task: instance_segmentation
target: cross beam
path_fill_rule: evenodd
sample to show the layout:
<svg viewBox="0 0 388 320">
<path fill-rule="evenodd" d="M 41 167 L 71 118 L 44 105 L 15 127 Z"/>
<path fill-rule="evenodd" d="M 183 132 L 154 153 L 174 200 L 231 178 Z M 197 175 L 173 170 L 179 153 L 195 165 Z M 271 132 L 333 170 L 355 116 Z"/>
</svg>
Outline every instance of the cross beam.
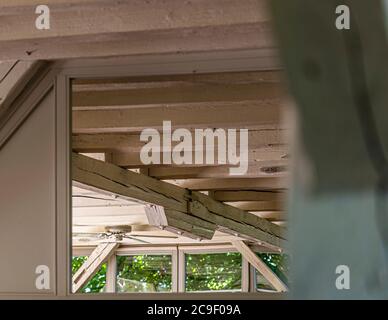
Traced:
<svg viewBox="0 0 388 320">
<path fill-rule="evenodd" d="M 199 192 L 193 191 L 141 174 L 124 169 L 115 165 L 78 154 L 73 152 L 72 159 L 72 179 L 82 187 L 117 195 L 125 198 L 159 206 L 164 208 L 164 212 L 167 216 L 167 225 L 187 233 L 187 229 L 182 228 L 182 222 L 195 227 L 189 230 L 199 238 L 212 238 L 214 231 L 218 230 L 247 239 L 259 244 L 264 244 L 269 247 L 279 249 L 284 247 L 285 241 L 284 228 L 248 212 L 215 200 L 208 196 Z"/>
</svg>

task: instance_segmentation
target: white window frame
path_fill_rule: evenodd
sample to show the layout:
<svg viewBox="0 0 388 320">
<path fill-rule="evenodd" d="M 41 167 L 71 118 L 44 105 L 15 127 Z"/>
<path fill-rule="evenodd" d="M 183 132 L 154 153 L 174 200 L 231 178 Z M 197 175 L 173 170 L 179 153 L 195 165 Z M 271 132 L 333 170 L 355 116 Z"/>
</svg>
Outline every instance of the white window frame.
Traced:
<svg viewBox="0 0 388 320">
<path fill-rule="evenodd" d="M 186 292 L 186 254 L 203 254 L 226 253 L 232 252 L 237 253 L 239 252 L 231 245 L 210 245 L 208 246 L 179 246 L 179 255 L 178 262 L 179 260 L 178 275 L 178 288 L 179 292 Z M 235 292 L 249 292 L 249 279 L 250 275 L 249 268 L 249 264 L 247 260 L 241 255 L 242 259 L 241 290 L 212 291 L 191 291 L 188 293 L 203 293 L 226 292 L 230 293 Z"/>
<path fill-rule="evenodd" d="M 58 252 L 66 252 L 65 256 L 59 253 L 58 265 L 59 295 L 78 296 L 71 292 L 71 270 L 70 266 L 72 245 L 71 220 L 71 138 L 71 80 L 79 79 L 159 75 L 222 72 L 236 72 L 266 70 L 267 62 L 260 58 L 260 53 L 256 50 L 242 50 L 244 51 L 196 53 L 184 55 L 163 55 L 144 57 L 126 57 L 95 59 L 82 59 L 59 62 L 54 66 L 60 70 L 56 76 L 57 104 L 57 114 L 58 124 L 57 133 L 58 183 L 57 187 L 58 209 Z M 173 286 L 181 298 L 183 293 L 186 298 L 192 297 L 191 293 L 185 293 L 182 278 L 184 274 L 180 268 L 182 261 L 181 250 L 186 250 L 185 246 L 179 245 L 179 251 L 177 246 L 177 255 L 173 259 L 177 276 Z M 243 258 L 242 293 L 251 293 L 249 263 Z M 230 292 L 209 291 L 204 293 L 192 293 L 197 297 L 201 296 L 206 298 L 213 297 L 215 293 L 220 297 L 230 297 Z M 149 298 L 155 294 L 139 293 L 115 294 L 115 295 L 133 297 Z M 197 248 L 191 246 L 189 250 L 208 250 L 214 246 L 204 249 L 202 245 Z M 112 267 L 108 267 L 109 277 L 111 279 L 115 271 Z M 243 299 L 245 295 L 237 295 L 232 293 L 233 298 Z M 133 247 L 144 255 L 144 247 Z M 112 282 L 109 280 L 109 290 L 114 292 Z M 155 293 L 159 295 L 166 295 L 172 298 L 171 293 Z M 227 245 L 228 250 L 235 251 L 233 245 Z M 260 293 L 255 293 L 254 297 L 260 299 Z M 108 264 L 113 265 L 114 258 L 112 258 Z M 62 182 L 67 179 L 66 189 Z M 162 248 L 158 248 L 156 252 L 161 252 Z M 110 293 L 109 298 L 113 297 Z"/>
<path fill-rule="evenodd" d="M 194 291 L 187 292 L 185 289 L 186 277 L 186 263 L 185 254 L 205 254 L 238 252 L 232 245 L 222 244 L 215 244 L 213 245 L 184 245 L 162 246 L 137 246 L 131 247 L 127 246 L 119 247 L 107 262 L 106 287 L 105 293 L 116 293 L 117 256 L 150 255 L 171 255 L 172 259 L 172 291 L 169 293 L 215 293 L 256 292 L 250 291 L 252 279 L 251 276 L 251 267 L 247 260 L 242 255 L 242 267 L 241 290 Z M 93 247 L 81 247 L 73 249 L 73 256 L 89 256 L 93 250 Z M 168 292 L 157 294 L 169 294 Z M 126 293 L 119 293 L 121 295 Z"/>
<path fill-rule="evenodd" d="M 126 247 L 118 248 L 115 255 L 112 255 L 111 261 L 107 261 L 109 262 L 108 269 L 112 270 L 109 274 L 109 286 L 110 292 L 116 293 L 116 279 L 117 273 L 116 266 L 117 268 L 116 257 L 119 256 L 123 256 L 146 255 L 170 255 L 172 263 L 172 288 L 171 292 L 163 292 L 167 294 L 174 292 L 178 292 L 177 274 L 178 270 L 178 251 L 176 246 L 172 246 L 170 247 L 165 247 L 161 248 L 155 247 Z M 107 276 L 107 284 L 108 282 L 108 274 Z"/>
</svg>

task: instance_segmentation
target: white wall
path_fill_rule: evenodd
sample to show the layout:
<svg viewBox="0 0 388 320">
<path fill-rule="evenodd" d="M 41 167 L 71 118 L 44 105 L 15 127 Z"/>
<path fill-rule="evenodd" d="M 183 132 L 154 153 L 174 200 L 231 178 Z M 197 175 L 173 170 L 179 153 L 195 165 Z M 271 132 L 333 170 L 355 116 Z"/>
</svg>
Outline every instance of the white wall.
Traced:
<svg viewBox="0 0 388 320">
<path fill-rule="evenodd" d="M 0 154 L 0 251 L 1 255 L 0 272 L 0 293 L 43 293 L 54 292 L 55 240 L 55 107 L 54 94 L 51 90 L 27 119 L 2 148 Z M 50 289 L 45 292 L 37 289 L 35 285 L 36 274 L 35 270 L 38 265 L 45 265 L 49 267 L 51 272 Z"/>
</svg>

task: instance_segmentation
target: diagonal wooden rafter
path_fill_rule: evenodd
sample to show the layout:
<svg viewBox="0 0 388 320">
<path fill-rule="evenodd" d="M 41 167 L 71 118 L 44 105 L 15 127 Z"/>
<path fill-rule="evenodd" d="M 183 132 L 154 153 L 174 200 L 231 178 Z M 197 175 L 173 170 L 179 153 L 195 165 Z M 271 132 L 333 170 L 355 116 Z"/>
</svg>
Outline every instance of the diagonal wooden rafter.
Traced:
<svg viewBox="0 0 388 320">
<path fill-rule="evenodd" d="M 0 119 L 6 116 L 10 110 L 12 102 L 23 89 L 24 87 L 31 79 L 38 70 L 38 69 L 44 65 L 44 62 L 36 61 L 17 61 L 0 61 Z"/>
<path fill-rule="evenodd" d="M 235 241 L 231 243 L 234 245 L 234 246 L 251 265 L 267 279 L 270 283 L 277 291 L 282 292 L 288 291 L 287 287 L 271 269 L 256 255 L 254 251 L 253 251 L 242 241 Z"/>
<path fill-rule="evenodd" d="M 245 211 L 217 201 L 202 193 L 182 188 L 178 186 L 121 168 L 115 165 L 73 153 L 72 170 L 72 177 L 75 182 L 86 188 L 102 190 L 110 194 L 115 194 L 128 199 L 140 201 L 163 207 L 169 218 L 168 225 L 181 230 L 182 226 L 178 224 L 184 221 L 195 226 L 199 224 L 202 229 L 208 229 L 207 234 L 196 232 L 195 228 L 190 231 L 200 238 L 209 238 L 214 233 L 213 224 L 218 230 L 242 237 L 249 240 L 279 249 L 284 247 L 285 239 L 285 229 L 262 218 Z M 196 222 L 184 220 L 191 217 Z M 175 214 L 175 218 L 171 215 Z"/>
<path fill-rule="evenodd" d="M 103 243 L 97 246 L 88 258 L 83 264 L 77 271 L 74 275 L 72 280 L 73 284 L 73 293 L 79 292 L 79 291 L 95 274 L 99 269 L 104 262 L 108 260 L 111 255 L 115 252 L 119 245 L 118 243 L 112 243 Z"/>
</svg>

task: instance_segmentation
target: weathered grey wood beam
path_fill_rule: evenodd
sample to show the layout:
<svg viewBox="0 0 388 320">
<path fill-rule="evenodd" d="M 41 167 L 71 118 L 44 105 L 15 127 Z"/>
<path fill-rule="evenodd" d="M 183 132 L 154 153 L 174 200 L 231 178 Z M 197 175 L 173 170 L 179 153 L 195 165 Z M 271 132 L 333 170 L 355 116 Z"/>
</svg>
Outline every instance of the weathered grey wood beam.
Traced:
<svg viewBox="0 0 388 320">
<path fill-rule="evenodd" d="M 139 152 L 146 143 L 147 142 L 141 141 L 139 132 L 130 132 L 126 133 L 101 133 L 89 134 L 73 133 L 72 138 L 72 147 L 75 152 L 105 152 L 109 151 L 122 152 Z M 268 129 L 260 130 L 254 128 L 248 131 L 248 143 L 249 149 L 258 152 L 262 150 L 268 153 L 270 150 L 279 151 L 282 149 L 287 149 L 287 138 L 289 131 L 285 129 Z M 213 151 L 218 149 L 218 141 L 216 140 L 212 149 Z M 172 149 L 178 142 L 172 141 Z M 210 150 L 210 149 L 203 145 L 203 150 Z M 194 143 L 191 149 L 195 149 Z M 161 108 L 158 112 L 163 112 Z M 160 121 L 157 125 L 161 125 Z M 159 132 L 160 136 L 163 132 Z M 286 152 L 283 156 L 287 156 Z M 147 127 L 150 127 L 148 123 Z"/>
<path fill-rule="evenodd" d="M 231 202 L 236 201 L 284 201 L 286 197 L 285 193 L 278 192 L 258 191 L 253 190 L 249 191 L 231 190 L 233 191 L 214 191 L 211 195 L 213 199 L 223 202 L 227 201 Z"/>
<path fill-rule="evenodd" d="M 103 190 L 111 194 L 115 194 L 125 198 L 138 200 L 143 202 L 155 204 L 175 210 L 181 211 L 185 211 L 187 207 L 188 192 L 184 189 L 162 181 L 140 174 L 123 169 L 115 165 L 87 157 L 79 154 L 73 153 L 72 160 L 72 176 L 73 180 L 86 186 Z"/>
<path fill-rule="evenodd" d="M 73 152 L 72 160 L 72 179 L 86 187 L 102 190 L 108 193 L 164 207 L 171 221 L 187 222 L 196 225 L 191 221 L 185 220 L 181 217 L 195 217 L 197 222 L 202 219 L 205 229 L 212 230 L 214 224 L 219 230 L 276 248 L 283 248 L 285 243 L 285 229 L 245 211 L 217 201 L 202 193 L 189 190 L 140 174 L 129 171 L 112 164 L 90 158 Z M 192 230 L 199 237 L 205 236 Z M 176 225 L 178 230 L 181 226 Z"/>
<path fill-rule="evenodd" d="M 146 128 L 162 129 L 164 119 L 169 119 L 173 128 L 185 128 L 189 129 L 198 128 L 209 128 L 209 119 L 212 119 L 212 126 L 216 127 L 231 128 L 253 128 L 272 129 L 280 127 L 281 122 L 282 110 L 279 99 L 274 99 L 265 102 L 255 101 L 246 101 L 230 103 L 215 103 L 211 104 L 207 103 L 194 106 L 180 105 L 176 106 L 172 105 L 167 108 L 158 106 L 151 106 L 146 108 L 136 106 L 127 108 L 87 110 L 79 110 L 73 111 L 73 127 L 74 133 L 118 133 L 140 131 Z M 159 115 L 163 113 L 163 120 Z"/>
<path fill-rule="evenodd" d="M 288 186 L 288 182 L 286 178 L 282 177 L 253 178 L 239 178 L 203 178 L 193 179 L 167 180 L 165 181 L 170 181 L 179 186 L 185 188 L 192 190 L 199 191 L 224 190 L 238 190 L 242 191 L 245 190 L 249 191 L 253 190 L 257 190 L 261 191 L 266 190 L 285 190 Z"/>
<path fill-rule="evenodd" d="M 78 91 L 73 92 L 73 110 L 92 110 L 109 107 L 114 108 L 130 106 L 138 106 L 140 107 L 146 105 L 167 106 L 179 105 L 189 103 L 193 104 L 206 103 L 213 105 L 217 102 L 224 102 L 223 108 L 227 106 L 226 102 L 231 103 L 245 101 L 255 101 L 268 104 L 273 100 L 279 103 L 283 93 L 281 84 L 269 81 L 265 81 L 253 83 L 220 83 L 208 81 L 201 84 L 195 83 L 184 86 L 178 86 L 155 88 L 132 88 L 128 89 L 122 88 L 111 88 L 107 90 L 95 90 L 92 88 L 88 91 Z"/>
</svg>

